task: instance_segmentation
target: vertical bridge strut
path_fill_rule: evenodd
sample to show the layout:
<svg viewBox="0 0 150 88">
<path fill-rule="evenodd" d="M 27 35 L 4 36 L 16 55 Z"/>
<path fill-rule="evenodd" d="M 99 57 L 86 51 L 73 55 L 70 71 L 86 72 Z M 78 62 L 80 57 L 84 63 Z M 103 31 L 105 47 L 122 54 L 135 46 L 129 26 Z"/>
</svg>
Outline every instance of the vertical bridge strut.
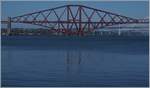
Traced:
<svg viewBox="0 0 150 88">
<path fill-rule="evenodd" d="M 8 17 L 8 21 L 7 28 L 7 35 L 10 35 L 11 29 L 11 17 Z"/>
</svg>

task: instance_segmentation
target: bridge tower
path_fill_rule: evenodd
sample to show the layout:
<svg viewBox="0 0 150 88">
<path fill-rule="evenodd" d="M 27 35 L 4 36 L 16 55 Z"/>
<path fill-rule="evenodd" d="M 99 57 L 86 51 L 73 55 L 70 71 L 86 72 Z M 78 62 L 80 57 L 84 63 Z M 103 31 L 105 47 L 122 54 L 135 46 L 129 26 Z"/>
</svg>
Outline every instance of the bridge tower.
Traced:
<svg viewBox="0 0 150 88">
<path fill-rule="evenodd" d="M 10 35 L 11 29 L 11 17 L 8 17 L 7 30 L 7 35 Z"/>
</svg>

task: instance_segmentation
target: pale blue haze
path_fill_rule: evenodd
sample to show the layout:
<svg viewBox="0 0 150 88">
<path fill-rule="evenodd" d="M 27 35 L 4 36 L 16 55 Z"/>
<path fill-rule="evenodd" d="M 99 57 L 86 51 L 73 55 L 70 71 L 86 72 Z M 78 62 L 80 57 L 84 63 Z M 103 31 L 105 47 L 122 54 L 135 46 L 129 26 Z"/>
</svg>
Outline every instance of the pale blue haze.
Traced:
<svg viewBox="0 0 150 88">
<path fill-rule="evenodd" d="M 112 1 L 107 2 L 97 1 L 84 1 L 80 2 L 78 1 L 69 1 L 71 2 L 67 1 L 3 1 L 2 4 L 2 19 L 7 19 L 8 16 L 12 17 L 20 15 L 27 13 L 31 13 L 32 12 L 41 10 L 55 7 L 69 4 L 77 4 L 84 5 L 100 9 L 116 13 L 125 15 L 126 16 L 138 18 L 143 18 L 148 17 L 148 1 L 114 1 L 110 2 Z"/>
</svg>

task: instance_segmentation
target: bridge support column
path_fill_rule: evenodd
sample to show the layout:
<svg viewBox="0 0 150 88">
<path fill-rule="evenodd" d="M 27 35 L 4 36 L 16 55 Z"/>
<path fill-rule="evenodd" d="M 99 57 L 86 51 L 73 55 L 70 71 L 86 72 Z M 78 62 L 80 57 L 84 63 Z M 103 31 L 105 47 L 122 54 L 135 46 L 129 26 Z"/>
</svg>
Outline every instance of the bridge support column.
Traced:
<svg viewBox="0 0 150 88">
<path fill-rule="evenodd" d="M 7 28 L 7 35 L 10 35 L 11 31 L 11 17 L 8 17 L 8 21 Z"/>
</svg>

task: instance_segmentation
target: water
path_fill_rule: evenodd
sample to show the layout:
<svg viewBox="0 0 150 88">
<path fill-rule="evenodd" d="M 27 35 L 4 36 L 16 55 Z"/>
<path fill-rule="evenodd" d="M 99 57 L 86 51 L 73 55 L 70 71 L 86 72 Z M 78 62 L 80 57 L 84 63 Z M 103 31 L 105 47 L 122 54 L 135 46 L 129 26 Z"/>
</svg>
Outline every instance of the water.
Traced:
<svg viewBox="0 0 150 88">
<path fill-rule="evenodd" d="M 103 40 L 81 39 L 65 39 L 45 37 L 30 37 L 24 36 L 22 37 L 16 36 L 9 38 L 2 38 L 2 86 L 27 86 L 25 87 L 32 86 L 57 86 L 57 87 L 61 86 L 65 87 L 67 86 L 74 87 L 74 86 L 78 87 L 85 86 L 83 87 L 110 86 L 108 87 L 115 86 L 130 86 L 128 87 L 135 86 L 133 87 L 142 86 L 148 86 L 149 81 L 148 76 L 149 59 L 148 54 L 148 40 L 137 40 L 139 39 L 132 40 L 128 39 L 124 40 L 123 39 L 117 40 L 101 41 Z"/>
</svg>

